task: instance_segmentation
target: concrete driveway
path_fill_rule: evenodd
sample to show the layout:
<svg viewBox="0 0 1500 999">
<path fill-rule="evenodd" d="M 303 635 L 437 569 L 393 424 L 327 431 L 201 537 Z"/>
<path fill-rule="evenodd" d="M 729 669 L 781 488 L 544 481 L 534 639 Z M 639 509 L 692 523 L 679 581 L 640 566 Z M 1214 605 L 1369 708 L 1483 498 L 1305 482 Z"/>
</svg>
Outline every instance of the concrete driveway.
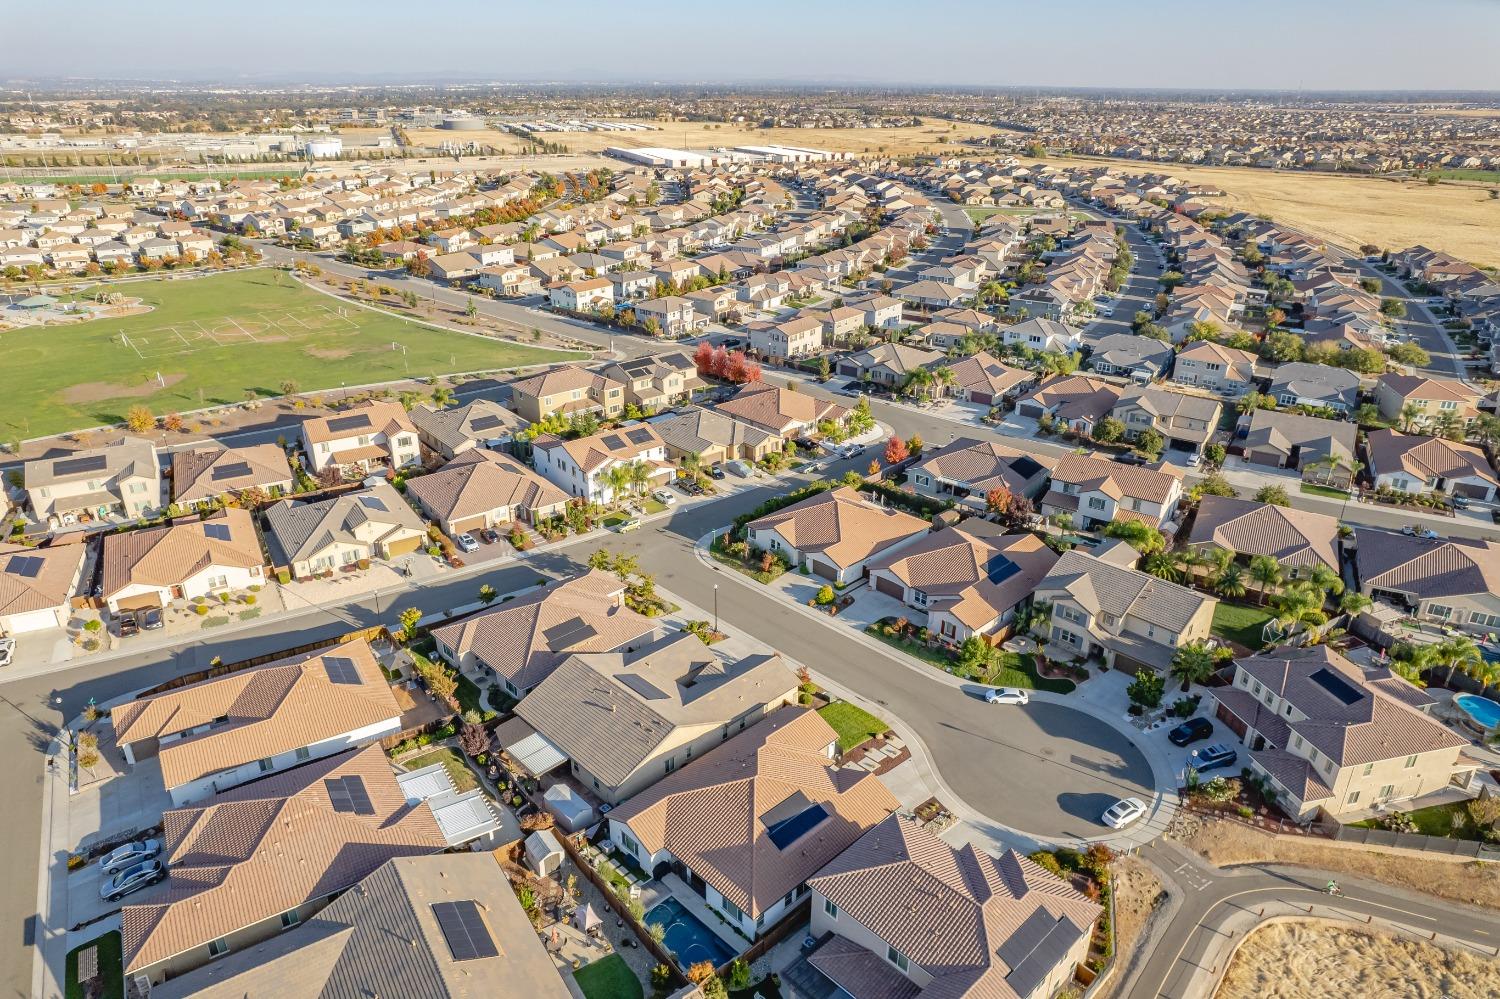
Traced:
<svg viewBox="0 0 1500 999">
<path fill-rule="evenodd" d="M 165 881 L 143 888 L 116 901 L 107 901 L 101 898 L 99 892 L 106 878 L 95 863 L 68 874 L 67 891 L 69 926 L 83 925 L 94 922 L 120 910 L 126 904 L 148 903 L 156 896 L 165 891 Z"/>
</svg>

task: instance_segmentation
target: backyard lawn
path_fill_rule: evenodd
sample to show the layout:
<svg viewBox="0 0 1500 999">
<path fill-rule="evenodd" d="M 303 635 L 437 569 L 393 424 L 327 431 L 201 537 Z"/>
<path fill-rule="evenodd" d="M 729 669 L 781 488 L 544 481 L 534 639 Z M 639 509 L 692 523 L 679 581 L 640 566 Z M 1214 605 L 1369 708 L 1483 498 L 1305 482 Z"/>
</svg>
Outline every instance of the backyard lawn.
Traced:
<svg viewBox="0 0 1500 999">
<path fill-rule="evenodd" d="M 497 712 L 486 707 L 482 707 L 482 690 L 462 673 L 456 674 L 457 686 L 455 692 L 455 696 L 464 712 L 472 710 L 479 713 L 483 721 L 489 721 L 497 716 Z"/>
<path fill-rule="evenodd" d="M 244 401 L 248 394 L 264 397 L 281 395 L 283 381 L 294 380 L 301 392 L 445 373 L 489 370 L 572 359 L 582 355 L 510 343 L 435 328 L 344 303 L 304 287 L 279 270 L 261 269 L 187 279 L 144 281 L 121 286 L 124 293 L 154 306 L 150 313 L 71 324 L 19 329 L 5 333 L 8 390 L 0 401 L 0 436 L 26 438 L 122 421 L 131 405 L 145 405 L 158 415 Z"/>
<path fill-rule="evenodd" d="M 403 761 L 402 765 L 409 770 L 415 770 L 441 762 L 448 771 L 458 792 L 465 792 L 478 786 L 477 779 L 457 751 L 449 747 L 444 747 Z"/>
<path fill-rule="evenodd" d="M 1263 626 L 1274 616 L 1267 610 L 1257 607 L 1220 601 L 1215 608 L 1211 628 L 1212 634 L 1250 651 L 1258 651 L 1265 643 L 1262 637 Z"/>
<path fill-rule="evenodd" d="M 1467 812 L 1465 803 L 1451 803 L 1418 809 L 1406 813 L 1414 823 L 1416 834 L 1467 840 L 1481 840 L 1483 836 L 1479 829 L 1474 825 Z M 1352 823 L 1355 827 L 1368 828 L 1384 828 L 1380 820 L 1373 818 Z"/>
<path fill-rule="evenodd" d="M 889 726 L 882 720 L 854 705 L 846 702 L 835 702 L 822 707 L 817 713 L 838 733 L 840 753 L 845 753 L 866 741 L 889 730 Z"/>
<path fill-rule="evenodd" d="M 612 954 L 602 959 L 588 964 L 574 972 L 574 978 L 585 999 L 642 999 L 644 993 L 640 982 L 620 954 Z"/>
<path fill-rule="evenodd" d="M 122 999 L 124 992 L 122 952 L 122 938 L 120 930 L 112 930 L 75 948 L 67 954 L 65 969 L 65 999 L 86 999 L 86 995 L 92 999 Z M 98 975 L 97 985 L 86 994 L 82 983 L 77 980 L 79 954 L 90 947 L 96 947 Z"/>
</svg>

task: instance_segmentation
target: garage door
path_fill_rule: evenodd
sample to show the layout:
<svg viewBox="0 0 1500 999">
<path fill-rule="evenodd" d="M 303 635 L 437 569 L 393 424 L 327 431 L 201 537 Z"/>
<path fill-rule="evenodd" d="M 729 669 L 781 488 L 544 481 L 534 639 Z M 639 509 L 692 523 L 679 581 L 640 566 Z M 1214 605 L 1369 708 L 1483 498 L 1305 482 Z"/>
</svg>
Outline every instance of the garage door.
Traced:
<svg viewBox="0 0 1500 999">
<path fill-rule="evenodd" d="M 411 538 L 389 543 L 386 548 L 389 557 L 395 557 L 416 551 L 422 544 L 423 538 L 419 535 Z"/>
<path fill-rule="evenodd" d="M 1247 725 L 1235 715 L 1221 702 L 1216 709 L 1216 718 L 1222 722 L 1243 740 L 1247 730 Z"/>
<path fill-rule="evenodd" d="M 17 614 L 5 619 L 5 629 L 7 633 L 16 634 L 48 629 L 58 627 L 58 620 L 55 611 L 48 609 Z"/>
<path fill-rule="evenodd" d="M 1460 496 L 1477 499 L 1484 499 L 1488 493 L 1490 488 L 1481 484 L 1469 483 L 1455 483 L 1454 488 L 1454 493 Z"/>
<path fill-rule="evenodd" d="M 876 591 L 900 599 L 904 599 L 904 588 L 900 582 L 891 577 L 885 576 L 876 576 L 874 579 Z"/>
<path fill-rule="evenodd" d="M 994 405 L 994 397 L 992 393 L 984 392 L 972 392 L 969 399 L 974 403 L 986 405 Z"/>
<path fill-rule="evenodd" d="M 1250 462 L 1261 465 L 1273 467 L 1281 467 L 1283 456 L 1276 452 L 1258 452 L 1253 450 L 1245 453 L 1245 459 Z"/>
<path fill-rule="evenodd" d="M 479 530 L 485 526 L 485 516 L 481 514 L 449 522 L 451 533 L 462 533 Z"/>
<path fill-rule="evenodd" d="M 832 565 L 821 561 L 809 561 L 815 575 L 830 580 L 835 580 L 837 576 L 837 571 Z"/>
<path fill-rule="evenodd" d="M 1023 402 L 1018 405 L 1017 411 L 1020 415 L 1032 418 L 1038 418 L 1045 412 L 1044 407 L 1038 405 L 1034 403 Z"/>
</svg>

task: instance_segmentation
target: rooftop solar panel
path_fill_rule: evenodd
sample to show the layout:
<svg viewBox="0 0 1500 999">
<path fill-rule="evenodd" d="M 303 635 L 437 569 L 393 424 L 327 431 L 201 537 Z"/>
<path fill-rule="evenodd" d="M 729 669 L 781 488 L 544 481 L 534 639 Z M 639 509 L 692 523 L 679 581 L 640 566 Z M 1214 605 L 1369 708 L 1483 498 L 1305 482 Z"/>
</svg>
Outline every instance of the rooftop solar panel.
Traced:
<svg viewBox="0 0 1500 999">
<path fill-rule="evenodd" d="M 206 523 L 203 528 L 205 536 L 214 539 L 226 541 L 230 540 L 231 534 L 229 525 L 221 523 Z"/>
<path fill-rule="evenodd" d="M 768 827 L 767 834 L 777 848 L 783 850 L 790 846 L 826 818 L 829 814 L 823 805 L 815 803 L 799 812 Z"/>
<path fill-rule="evenodd" d="M 570 648 L 597 635 L 597 631 L 581 618 L 575 617 L 543 632 L 543 637 L 549 648 L 559 650 Z"/>
<path fill-rule="evenodd" d="M 70 475 L 101 471 L 107 467 L 106 455 L 91 455 L 89 456 L 58 460 L 53 465 L 54 473 L 58 475 Z"/>
<path fill-rule="evenodd" d="M 621 450 L 624 446 L 624 442 L 622 438 L 619 434 L 611 434 L 603 439 L 603 444 L 608 448 L 612 450 Z"/>
<path fill-rule="evenodd" d="M 345 776 L 325 780 L 325 787 L 335 812 L 350 813 L 358 815 L 374 815 L 373 805 L 360 776 Z"/>
<path fill-rule="evenodd" d="M 251 474 L 251 467 L 247 462 L 239 461 L 215 467 L 211 475 L 211 481 L 219 481 L 225 479 L 243 477 Z"/>
<path fill-rule="evenodd" d="M 1362 699 L 1363 693 L 1343 677 L 1326 668 L 1320 668 L 1310 675 L 1311 681 L 1316 684 L 1344 705 L 1351 705 Z"/>
<path fill-rule="evenodd" d="M 1005 979 L 1017 995 L 1029 995 L 1059 963 L 1082 931 L 1065 918 L 1056 919 L 1043 908 L 1037 908 L 998 949 L 998 956 L 1011 968 Z"/>
<path fill-rule="evenodd" d="M 1019 566 L 1003 555 L 997 555 L 990 558 L 986 568 L 987 576 L 991 583 L 998 584 L 1003 582 L 1019 572 Z"/>
<path fill-rule="evenodd" d="M 473 899 L 460 901 L 432 903 L 432 911 L 454 960 L 461 961 L 497 956 L 499 952 L 479 909 Z"/>
<path fill-rule="evenodd" d="M 354 660 L 342 657 L 324 657 L 323 664 L 330 681 L 335 684 L 356 685 L 361 682 Z"/>
<path fill-rule="evenodd" d="M 482 431 L 505 425 L 505 420 L 497 415 L 490 414 L 477 418 L 470 423 L 470 427 L 471 431 Z"/>
<path fill-rule="evenodd" d="M 373 496 L 361 496 L 357 499 L 361 505 L 369 509 L 388 512 L 388 508 L 381 498 Z"/>
<path fill-rule="evenodd" d="M 337 417 L 329 420 L 327 426 L 330 431 L 344 431 L 370 427 L 370 420 L 368 414 L 359 414 L 351 416 Z"/>
<path fill-rule="evenodd" d="M 623 673 L 617 675 L 616 679 L 646 700 L 665 699 L 667 695 L 648 680 L 637 674 Z"/>
<path fill-rule="evenodd" d="M 6 572 L 13 575 L 21 576 L 25 578 L 36 578 L 45 562 L 40 556 L 18 555 L 10 559 L 6 567 Z"/>
<path fill-rule="evenodd" d="M 1012 471 L 1023 479 L 1029 479 L 1042 469 L 1041 465 L 1029 456 L 1022 456 L 1012 461 L 1010 466 Z"/>
<path fill-rule="evenodd" d="M 640 445 L 644 444 L 652 440 L 652 431 L 644 428 L 637 428 L 629 431 L 626 436 L 633 444 Z"/>
</svg>

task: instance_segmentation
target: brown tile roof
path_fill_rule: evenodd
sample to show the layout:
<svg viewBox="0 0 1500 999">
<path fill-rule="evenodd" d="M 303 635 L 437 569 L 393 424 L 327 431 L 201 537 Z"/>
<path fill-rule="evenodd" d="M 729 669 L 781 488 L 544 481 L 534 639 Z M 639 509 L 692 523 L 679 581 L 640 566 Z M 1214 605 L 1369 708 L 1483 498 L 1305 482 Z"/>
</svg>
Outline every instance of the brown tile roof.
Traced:
<svg viewBox="0 0 1500 999">
<path fill-rule="evenodd" d="M 714 407 L 719 411 L 780 435 L 829 419 L 842 420 L 849 411 L 834 403 L 817 399 L 804 392 L 792 392 L 770 384 L 756 383 L 742 388 L 736 395 Z"/>
<path fill-rule="evenodd" d="M 1189 540 L 1190 544 L 1211 543 L 1235 553 L 1247 555 L 1267 555 L 1288 566 L 1307 567 L 1321 564 L 1338 571 L 1338 519 L 1326 515 L 1231 497 L 1204 496 L 1199 506 Z"/>
<path fill-rule="evenodd" d="M 1016 493 L 1027 492 L 1042 480 L 1055 460 L 1045 455 L 1034 455 L 995 441 L 959 438 L 923 457 L 914 468 L 935 477 L 962 484 L 981 494 L 1002 486 Z"/>
<path fill-rule="evenodd" d="M 511 383 L 512 394 L 544 398 L 562 392 L 580 389 L 587 390 L 601 390 L 607 386 L 623 387 L 620 383 L 575 365 L 564 365 Z"/>
<path fill-rule="evenodd" d="M 815 495 L 783 509 L 750 522 L 747 526 L 750 531 L 774 530 L 799 551 L 820 553 L 842 568 L 856 564 L 911 536 L 924 533 L 931 528 L 927 521 L 901 511 L 876 505 L 849 487 L 839 487 Z"/>
<path fill-rule="evenodd" d="M 326 758 L 220 794 L 202 806 L 170 810 L 163 817 L 164 860 L 170 872 L 160 901 L 123 907 L 123 950 L 127 973 L 135 972 L 313 900 L 347 889 L 392 858 L 438 852 L 447 845 L 428 804 L 409 805 L 379 745 Z M 328 790 L 329 779 L 359 777 L 375 811 L 366 815 L 335 811 Z"/>
<path fill-rule="evenodd" d="M 546 435 L 535 439 L 533 446 L 539 449 L 559 448 L 568 454 L 578 468 L 587 474 L 613 461 L 631 462 L 652 449 L 664 447 L 664 443 L 652 425 L 643 423 L 625 428 L 605 430 L 588 437 L 565 440 L 552 435 Z M 642 436 L 640 440 L 632 440 L 631 435 Z"/>
<path fill-rule="evenodd" d="M 372 400 L 361 405 L 338 411 L 328 416 L 308 419 L 303 425 L 304 436 L 311 443 L 329 442 L 378 433 L 393 435 L 403 432 L 416 433 L 415 427 L 410 421 L 404 409 L 399 403 L 376 400 Z M 357 427 L 339 423 L 343 429 L 334 430 L 330 425 L 333 421 L 351 420 L 362 417 L 363 423 Z"/>
<path fill-rule="evenodd" d="M 458 519 L 501 508 L 517 508 L 530 512 L 568 502 L 568 494 L 510 456 L 482 449 L 470 449 L 431 474 L 411 478 L 407 482 L 407 494 L 417 499 L 432 517 L 443 520 Z"/>
<path fill-rule="evenodd" d="M 826 752 L 838 736 L 825 720 L 807 708 L 786 707 L 646 790 L 612 812 L 610 818 L 626 822 L 650 853 L 666 849 L 754 918 L 808 878 L 900 806 L 898 801 L 874 775 L 837 768 Z M 779 848 L 772 840 L 767 827 L 815 805 L 823 806 L 827 816 L 798 838 Z"/>
<path fill-rule="evenodd" d="M 1472 405 L 1477 403 L 1481 394 L 1457 379 L 1434 378 L 1423 375 L 1392 373 L 1382 374 L 1376 383 L 1389 387 L 1403 399 L 1418 401 L 1457 401 Z"/>
<path fill-rule="evenodd" d="M 1120 398 L 1121 389 L 1112 383 L 1080 375 L 1059 375 L 1043 383 L 1022 398 L 1023 401 L 1031 401 L 1054 413 L 1056 417 L 1070 421 L 1079 419 L 1098 420 L 1109 413 Z"/>
<path fill-rule="evenodd" d="M 131 584 L 165 587 L 176 584 L 212 566 L 247 568 L 263 565 L 265 561 L 250 511 L 230 507 L 205 520 L 193 519 L 155 527 L 104 536 L 102 540 L 102 594 L 106 600 Z M 228 528 L 228 538 L 211 536 L 210 529 Z"/>
<path fill-rule="evenodd" d="M 1100 491 L 1115 499 L 1132 498 L 1159 504 L 1167 500 L 1175 486 L 1180 485 L 1180 476 L 1174 472 L 1126 465 L 1094 455 L 1069 453 L 1060 457 L 1050 476 L 1053 482 L 1064 482 L 1076 485 L 1081 492 Z"/>
<path fill-rule="evenodd" d="M 36 548 L 0 543 L 0 617 L 66 605 L 73 594 L 73 583 L 78 576 L 87 552 L 87 545 L 83 543 L 54 545 L 46 548 Z M 38 567 L 32 559 L 41 560 Z"/>
<path fill-rule="evenodd" d="M 1483 451 L 1470 445 L 1450 441 L 1440 437 L 1406 434 L 1389 429 L 1382 429 L 1368 433 L 1367 448 L 1370 457 L 1372 474 L 1379 476 L 1402 470 L 1425 482 L 1438 478 L 1449 479 L 1475 477 L 1494 485 L 1500 485 L 1493 469 Z"/>
<path fill-rule="evenodd" d="M 310 745 L 399 716 L 401 711 L 367 641 L 360 640 L 298 657 L 244 669 L 119 705 L 110 714 L 119 745 L 180 733 L 207 724 L 207 730 L 161 745 L 159 755 L 164 783 L 169 789 L 220 771 Z M 327 664 L 330 659 L 351 662 L 356 682 L 334 683 Z"/>
<path fill-rule="evenodd" d="M 1127 567 L 1116 565 L 1095 556 L 1074 550 L 1063 553 L 1049 574 L 1038 587 L 1039 591 L 1063 590 L 1093 614 L 1109 614 L 1122 620 L 1129 615 L 1166 629 L 1169 634 L 1181 634 L 1204 603 L 1218 603 L 1215 598 Z"/>
<path fill-rule="evenodd" d="M 1390 532 L 1360 528 L 1355 533 L 1357 570 L 1362 589 L 1378 588 L 1411 593 L 1422 599 L 1483 593 L 1500 593 L 1500 545 L 1493 541 L 1464 539 L 1430 540 Z"/>
<path fill-rule="evenodd" d="M 928 594 L 928 611 L 946 611 L 971 629 L 982 629 L 1030 595 L 1056 562 L 1058 556 L 1037 537 L 1030 534 L 983 536 L 964 525 L 940 530 L 903 549 L 877 559 L 870 565 L 871 571 L 886 569 L 908 586 Z"/>
<path fill-rule="evenodd" d="M 172 457 L 173 498 L 177 503 L 191 503 L 247 489 L 287 483 L 292 480 L 292 472 L 285 452 L 275 444 L 262 444 L 220 450 L 214 449 L 175 452 Z"/>
<path fill-rule="evenodd" d="M 982 351 L 949 366 L 959 387 L 967 391 L 987 392 L 999 396 L 1034 380 L 1036 376 L 1031 372 L 1010 367 L 1002 363 L 986 352 Z"/>
</svg>

